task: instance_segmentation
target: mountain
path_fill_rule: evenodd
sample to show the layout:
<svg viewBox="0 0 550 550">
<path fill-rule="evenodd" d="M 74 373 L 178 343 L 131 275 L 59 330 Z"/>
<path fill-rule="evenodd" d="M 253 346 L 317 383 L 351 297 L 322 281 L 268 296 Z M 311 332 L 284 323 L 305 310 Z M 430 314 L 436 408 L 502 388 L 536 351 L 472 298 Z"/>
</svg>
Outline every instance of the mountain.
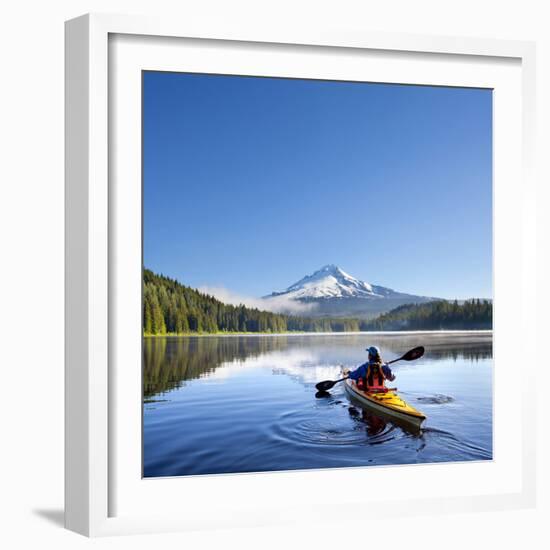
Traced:
<svg viewBox="0 0 550 550">
<path fill-rule="evenodd" d="M 396 291 L 392 289 L 362 281 L 348 274 L 336 265 L 329 264 L 311 274 L 304 277 L 281 292 L 276 292 L 264 297 L 266 301 L 283 298 L 287 300 L 310 304 L 315 307 L 308 311 L 308 316 L 328 316 L 370 318 L 393 309 L 404 304 L 429 302 L 437 298 L 413 295 Z"/>
</svg>

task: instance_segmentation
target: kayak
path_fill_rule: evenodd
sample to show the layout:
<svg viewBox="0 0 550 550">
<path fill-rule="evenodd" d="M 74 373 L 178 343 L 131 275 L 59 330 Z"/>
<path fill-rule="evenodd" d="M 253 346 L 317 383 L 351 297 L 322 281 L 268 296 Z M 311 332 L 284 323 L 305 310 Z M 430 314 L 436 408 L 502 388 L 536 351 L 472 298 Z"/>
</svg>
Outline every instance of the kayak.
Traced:
<svg viewBox="0 0 550 550">
<path fill-rule="evenodd" d="M 405 423 L 415 428 L 419 428 L 426 417 L 423 413 L 410 405 L 399 396 L 395 391 L 390 389 L 386 392 L 368 392 L 360 390 L 352 379 L 346 379 L 344 382 L 346 391 L 348 395 L 356 400 L 364 407 L 387 416 L 393 420 L 397 420 Z M 349 369 L 343 370 L 343 376 L 347 376 Z"/>
</svg>

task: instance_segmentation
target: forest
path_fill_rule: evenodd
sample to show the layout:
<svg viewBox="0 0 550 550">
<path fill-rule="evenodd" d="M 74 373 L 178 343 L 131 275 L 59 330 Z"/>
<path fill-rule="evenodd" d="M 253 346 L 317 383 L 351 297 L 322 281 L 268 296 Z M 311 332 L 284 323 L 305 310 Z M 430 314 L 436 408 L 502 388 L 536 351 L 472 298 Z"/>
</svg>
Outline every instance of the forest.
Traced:
<svg viewBox="0 0 550 550">
<path fill-rule="evenodd" d="M 143 283 L 143 330 L 145 335 L 186 334 L 317 332 L 343 332 L 395 330 L 488 329 L 492 328 L 492 303 L 486 300 L 473 300 L 462 303 L 441 300 L 422 304 L 413 304 L 401 306 L 372 320 L 364 320 L 340 318 L 312 318 L 279 314 L 239 305 L 225 304 L 210 295 L 202 293 L 175 280 L 145 269 Z"/>
<path fill-rule="evenodd" d="M 317 319 L 273 313 L 241 305 L 237 306 L 223 303 L 214 297 L 183 285 L 171 278 L 155 274 L 147 268 L 144 272 L 143 303 L 143 331 L 147 335 L 200 333 L 249 332 L 254 333 L 309 332 L 345 332 L 361 330 L 358 319 Z"/>
<path fill-rule="evenodd" d="M 423 330 L 471 330 L 492 329 L 492 302 L 488 300 L 473 299 L 462 302 L 441 300 L 419 304 L 408 304 L 400 306 L 366 323 L 365 330 L 376 331 Z"/>
</svg>

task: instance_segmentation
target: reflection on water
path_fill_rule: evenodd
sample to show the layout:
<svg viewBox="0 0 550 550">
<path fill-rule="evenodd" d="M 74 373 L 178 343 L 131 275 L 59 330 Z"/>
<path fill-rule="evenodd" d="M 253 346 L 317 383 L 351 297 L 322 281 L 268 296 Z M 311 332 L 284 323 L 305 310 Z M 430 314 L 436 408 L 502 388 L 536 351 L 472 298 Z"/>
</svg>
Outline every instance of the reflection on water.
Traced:
<svg viewBox="0 0 550 550">
<path fill-rule="evenodd" d="M 386 419 L 366 410 L 359 408 L 351 407 L 348 409 L 351 417 L 362 422 L 366 425 L 366 431 L 369 438 L 368 440 L 370 444 L 376 444 L 382 442 L 377 436 L 388 434 L 393 430 L 392 424 Z"/>
<path fill-rule="evenodd" d="M 152 337 L 144 339 L 144 361 L 143 365 L 144 393 L 146 397 L 181 386 L 182 381 L 196 378 L 214 371 L 223 364 L 239 362 L 275 351 L 287 349 L 288 337 L 226 337 L 199 336 L 195 337 Z"/>
<path fill-rule="evenodd" d="M 337 355 L 338 351 L 349 349 L 362 351 L 367 344 L 380 347 L 386 360 L 399 356 L 410 347 L 414 347 L 419 340 L 419 336 L 407 335 L 388 335 L 367 337 L 363 334 L 348 335 L 242 336 L 217 337 L 213 336 L 179 337 L 152 337 L 144 339 L 144 362 L 143 374 L 144 396 L 148 397 L 180 387 L 183 381 L 201 377 L 228 363 L 241 363 L 248 359 L 257 357 L 278 351 L 297 352 L 305 356 L 309 350 L 323 355 L 325 359 L 329 356 L 335 356 L 336 363 L 342 363 L 349 354 Z M 425 354 L 425 359 L 451 359 L 456 362 L 459 358 L 474 361 L 492 358 L 492 337 L 490 332 L 480 336 L 456 335 L 450 342 L 448 335 L 438 334 L 430 336 L 430 344 Z M 282 368 L 281 373 L 288 372 Z"/>
<path fill-rule="evenodd" d="M 144 476 L 160 476 L 429 462 L 491 459 L 492 453 L 492 334 L 366 334 L 144 338 L 143 388 L 144 392 Z M 314 386 L 320 379 L 337 379 L 342 366 L 353 367 L 365 361 L 367 345 L 378 345 L 385 360 L 392 360 L 418 344 L 426 347 L 426 356 L 413 363 L 396 363 L 394 367 L 401 396 L 428 415 L 424 431 L 415 434 L 350 402 L 340 383 L 324 396 L 317 395 Z"/>
</svg>

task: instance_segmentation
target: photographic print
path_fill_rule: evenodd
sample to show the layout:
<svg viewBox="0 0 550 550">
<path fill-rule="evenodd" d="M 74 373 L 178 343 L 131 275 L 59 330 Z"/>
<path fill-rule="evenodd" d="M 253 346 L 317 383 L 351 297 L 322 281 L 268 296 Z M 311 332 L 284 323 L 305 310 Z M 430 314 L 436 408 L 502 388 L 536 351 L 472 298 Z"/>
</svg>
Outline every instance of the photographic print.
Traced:
<svg viewBox="0 0 550 550">
<path fill-rule="evenodd" d="M 492 257 L 492 91 L 488 89 L 244 76 L 146 71 L 142 72 L 143 252 L 143 477 L 156 477 L 491 460 L 493 456 Z"/>
</svg>

